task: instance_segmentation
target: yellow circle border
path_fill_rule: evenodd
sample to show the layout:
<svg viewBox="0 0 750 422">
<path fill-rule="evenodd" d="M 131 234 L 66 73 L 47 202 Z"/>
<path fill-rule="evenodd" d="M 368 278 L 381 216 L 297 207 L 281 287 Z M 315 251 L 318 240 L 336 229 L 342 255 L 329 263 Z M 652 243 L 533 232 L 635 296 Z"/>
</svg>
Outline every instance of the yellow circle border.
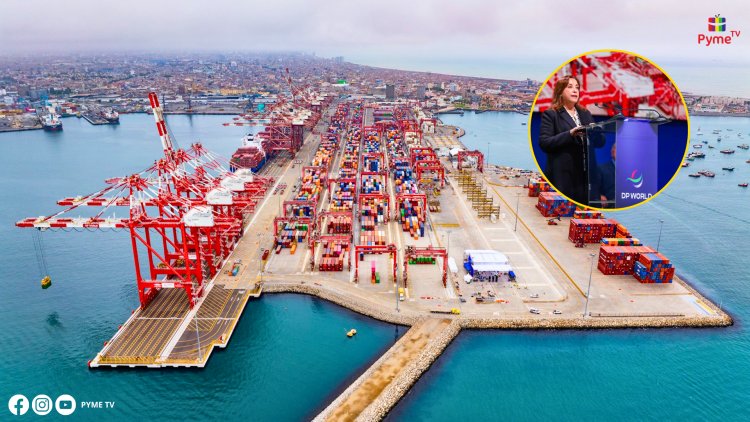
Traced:
<svg viewBox="0 0 750 422">
<path fill-rule="evenodd" d="M 655 67 L 665 75 L 676 90 L 684 107 L 687 125 L 687 134 L 686 145 L 681 162 L 685 162 L 690 146 L 691 129 L 689 111 L 683 96 L 682 92 L 670 75 L 662 68 L 651 60 L 639 54 L 627 50 L 615 49 L 599 49 L 589 51 L 579 54 L 564 62 L 553 71 L 544 81 L 541 85 L 532 103 L 527 124 L 527 132 L 530 150 L 539 173 L 555 190 L 555 192 L 559 194 L 569 201 L 581 207 L 606 212 L 616 212 L 623 211 L 635 208 L 647 203 L 661 194 L 675 179 L 682 169 L 680 164 L 674 174 L 668 182 L 652 196 L 636 204 L 620 208 L 598 208 L 576 202 L 559 191 L 552 183 L 548 181 L 544 172 L 539 165 L 534 149 L 531 133 L 532 119 L 537 100 L 543 89 L 554 75 L 562 68 L 578 58 L 595 53 L 616 52 L 628 54 L 646 61 Z"/>
</svg>

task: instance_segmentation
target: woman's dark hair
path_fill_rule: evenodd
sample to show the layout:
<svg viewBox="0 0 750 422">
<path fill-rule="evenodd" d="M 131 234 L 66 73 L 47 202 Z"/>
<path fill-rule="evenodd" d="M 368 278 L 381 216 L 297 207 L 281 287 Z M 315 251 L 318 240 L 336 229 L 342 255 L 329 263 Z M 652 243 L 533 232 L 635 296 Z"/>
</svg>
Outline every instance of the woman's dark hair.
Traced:
<svg viewBox="0 0 750 422">
<path fill-rule="evenodd" d="M 567 87 L 570 80 L 573 79 L 578 83 L 579 91 L 580 91 L 581 84 L 577 77 L 570 75 L 566 75 L 557 81 L 554 86 L 551 107 L 556 110 L 560 110 L 564 106 L 562 96 L 563 91 Z M 576 108 L 579 108 L 577 102 L 576 104 Z"/>
</svg>

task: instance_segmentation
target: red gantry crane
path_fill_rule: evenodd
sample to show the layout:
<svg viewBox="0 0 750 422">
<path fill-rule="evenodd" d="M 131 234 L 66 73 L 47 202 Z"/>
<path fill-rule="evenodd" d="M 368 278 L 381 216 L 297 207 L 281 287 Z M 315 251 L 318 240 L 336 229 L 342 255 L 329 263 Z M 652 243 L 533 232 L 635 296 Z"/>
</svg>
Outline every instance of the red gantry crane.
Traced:
<svg viewBox="0 0 750 422">
<path fill-rule="evenodd" d="M 108 186 L 92 194 L 62 199 L 58 203 L 66 208 L 50 216 L 24 219 L 16 223 L 19 228 L 52 229 L 64 230 L 71 229 L 127 230 L 131 238 L 136 279 L 141 307 L 145 308 L 162 288 L 175 288 L 184 289 L 191 308 L 202 295 L 206 283 L 216 275 L 242 236 L 246 218 L 265 193 L 272 180 L 257 177 L 248 169 L 239 169 L 233 174 L 228 169 L 228 161 L 208 151 L 201 144 L 195 143 L 187 150 L 178 149 L 170 136 L 156 93 L 150 93 L 149 98 L 165 157 L 144 171 L 125 177 L 107 179 Z M 71 217 L 73 211 L 82 211 L 87 207 L 102 207 L 99 211 L 88 217 Z M 128 216 L 121 219 L 107 213 L 117 207 L 129 207 Z M 148 259 L 142 265 L 140 257 L 143 252 Z"/>
</svg>

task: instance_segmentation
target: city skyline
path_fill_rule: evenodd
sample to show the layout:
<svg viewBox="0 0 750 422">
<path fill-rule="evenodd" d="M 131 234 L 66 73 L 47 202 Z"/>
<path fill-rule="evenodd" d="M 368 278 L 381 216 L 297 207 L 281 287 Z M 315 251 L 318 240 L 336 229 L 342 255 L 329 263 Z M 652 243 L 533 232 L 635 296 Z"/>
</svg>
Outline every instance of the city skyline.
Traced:
<svg viewBox="0 0 750 422">
<path fill-rule="evenodd" d="M 248 51 L 301 51 L 327 57 L 342 56 L 349 62 L 371 66 L 458 75 L 520 80 L 527 78 L 543 80 L 560 64 L 583 52 L 605 48 L 628 50 L 644 56 L 664 68 L 682 90 L 700 94 L 750 97 L 750 77 L 743 71 L 750 63 L 750 46 L 741 35 L 734 44 L 705 47 L 696 42 L 697 34 L 706 31 L 707 18 L 719 13 L 727 17 L 729 29 L 743 29 L 744 22 L 750 22 L 742 1 L 726 1 L 710 5 L 699 2 L 668 1 L 646 7 L 642 1 L 626 1 L 601 9 L 592 9 L 583 1 L 570 2 L 571 15 L 538 1 L 520 5 L 499 5 L 476 1 L 459 4 L 441 1 L 418 1 L 405 5 L 390 0 L 354 6 L 342 1 L 307 2 L 293 0 L 247 5 L 218 0 L 210 3 L 168 1 L 151 4 L 139 0 L 109 5 L 106 13 L 92 1 L 71 1 L 53 13 L 28 13 L 30 7 L 44 2 L 11 0 L 0 4 L 0 15 L 7 17 L 0 28 L 0 58 L 21 54 L 57 53 L 197 51 L 201 52 Z M 708 77 L 718 69 L 726 73 L 720 78 Z"/>
</svg>

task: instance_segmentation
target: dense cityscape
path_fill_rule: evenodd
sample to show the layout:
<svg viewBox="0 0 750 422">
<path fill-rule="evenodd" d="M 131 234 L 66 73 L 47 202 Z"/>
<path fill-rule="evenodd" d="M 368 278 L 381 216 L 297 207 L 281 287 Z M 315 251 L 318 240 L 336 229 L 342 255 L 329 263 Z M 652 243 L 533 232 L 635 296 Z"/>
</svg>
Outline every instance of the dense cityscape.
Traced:
<svg viewBox="0 0 750 422">
<path fill-rule="evenodd" d="M 432 111 L 459 109 L 516 111 L 527 113 L 538 87 L 538 82 L 502 80 L 387 69 L 359 65 L 346 62 L 343 57 L 322 58 L 307 54 L 275 54 L 151 55 L 75 56 L 38 58 L 34 57 L 7 59 L 0 67 L 0 131 L 42 128 L 40 120 L 46 114 L 85 117 L 93 124 L 113 123 L 112 119 L 101 119 L 102 113 L 132 113 L 148 111 L 147 92 L 159 91 L 168 113 L 221 114 L 239 114 L 258 103 L 273 101 L 278 94 L 290 91 L 289 78 L 296 86 L 313 86 L 324 93 L 356 94 L 389 100 L 398 98 L 420 100 L 425 109 Z"/>
</svg>

